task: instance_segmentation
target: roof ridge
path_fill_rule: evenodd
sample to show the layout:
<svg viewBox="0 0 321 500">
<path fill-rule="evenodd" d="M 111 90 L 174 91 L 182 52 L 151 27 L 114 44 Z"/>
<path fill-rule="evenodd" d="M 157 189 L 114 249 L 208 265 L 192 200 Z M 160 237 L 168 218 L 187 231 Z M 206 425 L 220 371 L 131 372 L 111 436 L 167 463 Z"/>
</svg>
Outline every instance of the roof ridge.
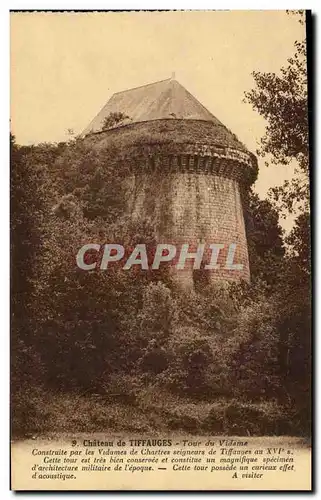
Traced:
<svg viewBox="0 0 321 500">
<path fill-rule="evenodd" d="M 122 93 L 127 92 L 134 90 L 140 89 L 153 85 L 160 83 L 162 83 L 168 81 L 173 80 L 173 78 L 168 78 L 162 80 L 139 86 L 133 88 L 129 88 L 124 90 L 113 93 L 112 96 L 114 96 Z"/>
</svg>

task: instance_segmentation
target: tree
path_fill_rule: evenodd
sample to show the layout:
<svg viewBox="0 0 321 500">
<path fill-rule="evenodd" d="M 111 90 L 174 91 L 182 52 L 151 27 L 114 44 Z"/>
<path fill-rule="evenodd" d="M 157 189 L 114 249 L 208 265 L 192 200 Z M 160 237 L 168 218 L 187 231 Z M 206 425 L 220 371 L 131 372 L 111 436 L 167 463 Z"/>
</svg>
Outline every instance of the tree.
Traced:
<svg viewBox="0 0 321 500">
<path fill-rule="evenodd" d="M 33 306 L 33 298 L 35 293 L 34 266 L 37 254 L 43 243 L 43 235 L 41 229 L 41 215 L 45 202 L 45 194 L 42 189 L 43 181 L 43 172 L 39 164 L 30 163 L 27 159 L 33 156 L 36 148 L 17 145 L 14 136 L 10 134 L 10 163 L 11 171 L 10 194 L 10 204 L 11 212 L 10 225 L 11 267 L 10 271 L 11 301 L 11 378 L 12 428 L 14 432 L 29 431 L 36 414 L 35 405 L 36 392 L 43 382 L 44 366 L 39 351 L 36 347 L 39 341 L 36 317 L 32 314 Z M 39 157 L 44 158 L 44 148 L 39 145 Z M 56 147 L 50 147 L 50 152 L 54 151 Z"/>
<path fill-rule="evenodd" d="M 253 75 L 256 87 L 250 91 L 245 93 L 245 100 L 250 103 L 267 122 L 266 132 L 260 143 L 258 154 L 269 159 L 273 163 L 282 166 L 293 162 L 295 166 L 295 176 L 290 180 L 285 181 L 283 185 L 272 188 L 269 194 L 274 205 L 284 216 L 288 213 L 305 214 L 304 219 L 309 222 L 309 148 L 307 76 L 306 57 L 307 53 L 306 40 L 294 42 L 295 51 L 294 55 L 287 60 L 287 65 L 282 67 L 279 74 L 254 72 Z M 292 251 L 297 252 L 296 246 L 309 245 L 309 237 L 304 243 L 300 237 L 304 233 L 296 231 L 296 235 L 291 235 L 287 240 L 288 245 L 293 245 Z M 303 23 L 303 11 L 294 11 L 299 17 L 299 22 Z"/>
<path fill-rule="evenodd" d="M 274 208 L 269 200 L 260 200 L 259 196 L 251 190 L 247 197 L 245 205 L 245 221 L 247 234 L 249 254 L 250 265 L 252 281 L 257 279 L 264 280 L 267 284 L 272 285 L 279 279 L 278 272 L 285 253 L 282 228 L 279 224 L 279 215 L 276 209 Z"/>
<path fill-rule="evenodd" d="M 270 199 L 274 207 L 284 215 L 290 212 L 296 215 L 295 223 L 289 235 L 285 238 L 286 248 L 286 255 L 278 269 L 277 281 L 275 280 L 272 300 L 277 304 L 277 314 L 273 321 L 278 333 L 278 358 L 279 374 L 284 380 L 284 389 L 299 413 L 307 422 L 310 411 L 311 339 L 311 306 L 310 245 L 309 184 L 309 154 L 308 109 L 306 55 L 306 41 L 295 41 L 294 55 L 287 60 L 287 65 L 281 68 L 280 74 L 253 72 L 256 87 L 245 94 L 245 98 L 261 116 L 267 121 L 266 132 L 260 143 L 258 154 L 268 159 L 272 163 L 279 165 L 279 168 L 292 162 L 295 166 L 294 177 L 280 186 L 270 190 Z M 303 24 L 303 14 L 299 11 L 299 22 Z M 300 422 L 301 428 L 308 429 L 308 424 Z"/>
</svg>

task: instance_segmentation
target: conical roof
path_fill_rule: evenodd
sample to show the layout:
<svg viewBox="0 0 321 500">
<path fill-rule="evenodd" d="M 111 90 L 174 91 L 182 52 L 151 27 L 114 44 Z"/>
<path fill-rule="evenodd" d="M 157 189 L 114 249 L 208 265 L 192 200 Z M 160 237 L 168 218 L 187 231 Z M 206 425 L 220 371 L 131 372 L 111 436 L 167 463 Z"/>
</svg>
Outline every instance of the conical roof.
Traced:
<svg viewBox="0 0 321 500">
<path fill-rule="evenodd" d="M 130 118 L 121 124 L 133 123 L 149 121 L 161 119 L 169 119 L 200 120 L 211 122 L 222 127 L 224 125 L 216 118 L 191 94 L 178 82 L 173 78 L 165 80 L 116 93 L 115 93 L 83 132 L 82 136 L 93 132 L 101 131 L 105 118 L 112 113 L 122 113 Z"/>
</svg>

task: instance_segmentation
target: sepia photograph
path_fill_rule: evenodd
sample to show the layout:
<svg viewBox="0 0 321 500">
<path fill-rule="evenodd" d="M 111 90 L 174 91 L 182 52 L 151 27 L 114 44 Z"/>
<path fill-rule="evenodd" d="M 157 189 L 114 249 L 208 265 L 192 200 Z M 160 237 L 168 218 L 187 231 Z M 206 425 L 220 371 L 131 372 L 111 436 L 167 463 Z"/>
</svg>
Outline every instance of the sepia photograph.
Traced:
<svg viewBox="0 0 321 500">
<path fill-rule="evenodd" d="M 311 399 L 312 357 L 310 191 L 312 102 L 309 66 L 312 43 L 312 11 L 296 10 L 181 10 L 175 11 L 10 11 L 10 243 L 11 333 L 10 352 L 11 486 L 12 490 L 261 491 L 311 491 Z"/>
</svg>

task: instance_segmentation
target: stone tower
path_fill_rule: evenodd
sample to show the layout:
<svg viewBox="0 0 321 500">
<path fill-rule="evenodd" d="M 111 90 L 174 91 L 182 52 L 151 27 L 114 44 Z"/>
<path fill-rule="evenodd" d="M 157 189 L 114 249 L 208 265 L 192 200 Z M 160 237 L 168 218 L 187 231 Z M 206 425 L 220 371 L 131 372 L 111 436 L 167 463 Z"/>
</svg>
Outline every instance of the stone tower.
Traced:
<svg viewBox="0 0 321 500">
<path fill-rule="evenodd" d="M 181 85 L 173 78 L 114 94 L 98 114 L 83 132 L 86 141 L 91 141 L 95 147 L 103 147 L 107 144 L 120 144 L 129 161 L 136 159 L 127 180 L 129 188 L 128 207 L 133 218 L 149 217 L 156 231 L 158 242 L 178 245 L 189 243 L 191 252 L 195 251 L 198 244 L 206 243 L 203 263 L 209 261 L 210 255 L 207 244 L 220 244 L 225 246 L 219 251 L 218 267 L 207 272 L 210 280 L 222 279 L 233 280 L 242 278 L 248 281 L 250 276 L 247 244 L 242 205 L 242 197 L 257 176 L 257 160 L 234 135 Z M 174 270 L 175 278 L 184 286 L 192 286 L 195 279 L 194 259 L 188 259 L 184 270 Z M 114 113 L 121 113 L 128 117 L 113 128 L 102 131 L 104 119 Z M 235 244 L 234 262 L 238 263 L 242 269 L 230 271 L 225 265 L 228 249 L 230 244 Z"/>
</svg>

